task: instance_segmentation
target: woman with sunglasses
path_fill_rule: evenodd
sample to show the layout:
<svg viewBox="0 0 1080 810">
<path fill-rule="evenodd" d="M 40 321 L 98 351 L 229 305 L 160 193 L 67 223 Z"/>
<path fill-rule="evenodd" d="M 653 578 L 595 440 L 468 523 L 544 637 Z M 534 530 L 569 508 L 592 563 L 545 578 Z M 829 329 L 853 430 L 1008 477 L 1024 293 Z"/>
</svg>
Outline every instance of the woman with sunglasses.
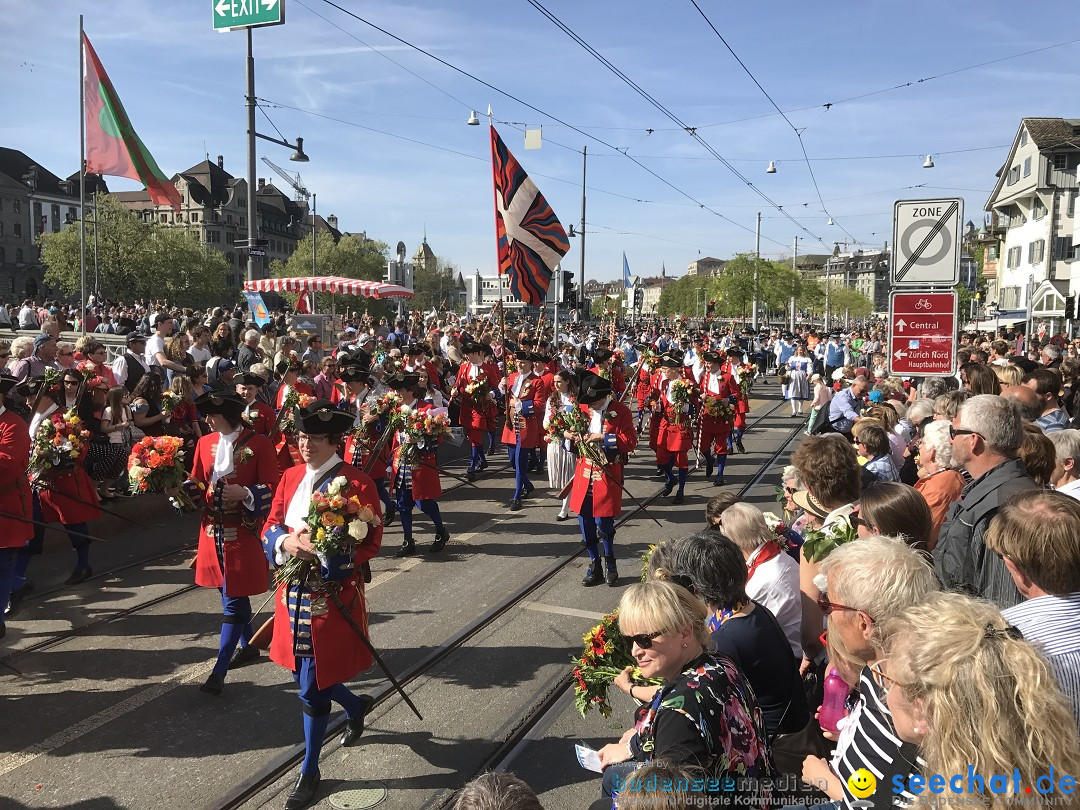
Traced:
<svg viewBox="0 0 1080 810">
<path fill-rule="evenodd" d="M 980 792 L 976 797 L 981 807 L 998 808 L 1016 806 L 1018 798 L 1042 794 L 1048 781 L 1051 792 L 1040 796 L 1041 802 L 1071 804 L 1075 798 L 1058 790 L 1061 776 L 1080 773 L 1080 743 L 1070 705 L 1058 687 L 1047 660 L 990 603 L 954 593 L 936 593 L 892 619 L 888 625 L 884 656 L 870 666 L 876 686 L 883 693 L 900 739 L 916 745 L 925 761 L 924 774 L 981 774 L 989 784 L 990 774 L 1010 774 L 1008 789 L 1017 793 Z M 1013 771 L 1020 773 L 1019 784 L 1013 784 Z"/>
<path fill-rule="evenodd" d="M 632 652 L 643 677 L 663 680 L 637 728 L 626 731 L 618 742 L 604 746 L 599 753 L 604 772 L 602 788 L 605 796 L 617 795 L 628 776 L 643 763 L 662 758 L 674 764 L 700 767 L 707 777 L 737 779 L 739 788 L 752 780 L 772 777 L 775 771 L 769 750 L 763 717 L 745 677 L 728 657 L 707 652 L 710 644 L 706 621 L 710 612 L 704 603 L 686 588 L 665 580 L 634 584 L 624 593 L 619 606 L 620 629 L 632 644 Z M 723 795 L 747 800 L 753 807 L 753 796 L 739 796 L 737 790 Z"/>
</svg>

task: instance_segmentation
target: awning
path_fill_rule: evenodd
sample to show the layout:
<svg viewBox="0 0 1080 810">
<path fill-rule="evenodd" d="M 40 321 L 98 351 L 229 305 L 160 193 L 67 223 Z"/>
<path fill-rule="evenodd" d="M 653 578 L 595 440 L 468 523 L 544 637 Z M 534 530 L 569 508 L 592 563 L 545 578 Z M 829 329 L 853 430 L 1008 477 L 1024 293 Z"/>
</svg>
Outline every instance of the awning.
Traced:
<svg viewBox="0 0 1080 810">
<path fill-rule="evenodd" d="M 312 291 L 333 293 L 366 297 L 378 300 L 392 297 L 411 298 L 415 294 L 410 289 L 394 284 L 342 277 L 321 277 L 268 278 L 246 282 L 244 286 L 245 291 L 258 292 L 290 292 L 299 293 Z"/>
</svg>

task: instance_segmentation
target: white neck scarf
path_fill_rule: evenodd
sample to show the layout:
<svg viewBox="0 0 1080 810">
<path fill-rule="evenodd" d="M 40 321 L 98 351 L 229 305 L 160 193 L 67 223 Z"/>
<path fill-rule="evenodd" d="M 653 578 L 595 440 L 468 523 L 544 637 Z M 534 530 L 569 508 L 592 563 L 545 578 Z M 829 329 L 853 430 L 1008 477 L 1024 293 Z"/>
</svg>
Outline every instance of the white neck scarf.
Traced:
<svg viewBox="0 0 1080 810">
<path fill-rule="evenodd" d="M 291 532 L 297 532 L 305 527 L 315 482 L 343 461 L 336 453 L 331 458 L 318 468 L 314 469 L 305 464 L 305 474 L 289 502 L 284 519 L 285 524 Z"/>
<path fill-rule="evenodd" d="M 219 434 L 210 483 L 213 487 L 218 481 L 234 472 L 233 455 L 234 444 L 241 432 L 241 427 L 229 434 Z"/>
</svg>

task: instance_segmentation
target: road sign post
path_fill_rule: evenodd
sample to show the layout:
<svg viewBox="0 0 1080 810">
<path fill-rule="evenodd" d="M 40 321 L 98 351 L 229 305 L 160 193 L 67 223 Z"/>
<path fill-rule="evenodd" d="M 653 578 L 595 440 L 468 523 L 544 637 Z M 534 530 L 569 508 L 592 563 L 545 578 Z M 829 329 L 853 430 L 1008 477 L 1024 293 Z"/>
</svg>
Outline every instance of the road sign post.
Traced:
<svg viewBox="0 0 1080 810">
<path fill-rule="evenodd" d="M 901 376 L 941 376 L 955 373 L 956 356 L 957 292 L 893 292 L 890 298 L 889 325 L 889 372 Z"/>
<path fill-rule="evenodd" d="M 217 31 L 227 31 L 245 28 L 260 27 L 284 23 L 284 0 L 212 0 L 213 29 Z"/>
<path fill-rule="evenodd" d="M 894 219 L 891 277 L 892 287 L 952 287 L 959 282 L 963 209 L 963 199 L 959 198 L 925 200 L 901 200 L 894 203 Z"/>
</svg>

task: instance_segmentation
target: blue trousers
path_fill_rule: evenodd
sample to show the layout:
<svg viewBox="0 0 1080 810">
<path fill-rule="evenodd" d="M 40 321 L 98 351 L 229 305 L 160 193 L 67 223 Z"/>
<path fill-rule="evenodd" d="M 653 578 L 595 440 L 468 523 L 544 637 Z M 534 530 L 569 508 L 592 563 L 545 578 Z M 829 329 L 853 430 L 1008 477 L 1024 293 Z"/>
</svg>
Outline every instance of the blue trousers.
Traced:
<svg viewBox="0 0 1080 810">
<path fill-rule="evenodd" d="M 592 486 L 584 497 L 578 517 L 579 524 L 585 545 L 591 559 L 598 559 L 600 554 L 599 543 L 602 543 L 603 556 L 613 556 L 613 544 L 615 536 L 614 517 L 593 517 Z"/>
<path fill-rule="evenodd" d="M 412 536 L 412 510 L 414 505 L 419 506 L 420 510 L 431 518 L 437 533 L 441 535 L 444 531 L 444 526 L 437 501 L 432 499 L 414 500 L 411 486 L 397 488 L 397 508 L 405 539 L 410 540 Z"/>
<path fill-rule="evenodd" d="M 10 594 L 14 589 L 14 582 L 16 575 L 17 556 L 23 550 L 19 548 L 2 548 L 0 552 L 0 627 L 4 626 L 3 614 L 7 607 Z"/>
<path fill-rule="evenodd" d="M 332 702 L 336 702 L 343 707 L 349 719 L 354 718 L 363 713 L 363 700 L 342 684 L 335 684 L 323 689 L 319 689 L 316 678 L 316 663 L 314 658 L 295 658 L 296 669 L 292 673 L 294 679 L 299 686 L 298 696 L 303 706 L 303 715 L 306 750 L 301 772 L 307 774 L 313 774 L 318 772 L 318 762 L 328 722 Z"/>
<path fill-rule="evenodd" d="M 249 597 L 230 597 L 220 588 L 223 616 L 219 642 L 219 652 L 213 671 L 222 677 L 226 675 L 233 654 L 238 644 L 245 646 L 253 635 L 251 626 L 252 610 Z"/>
<path fill-rule="evenodd" d="M 395 505 L 387 487 L 385 476 L 373 479 L 380 499 L 384 506 L 384 517 L 395 512 Z"/>
<path fill-rule="evenodd" d="M 34 536 L 26 546 L 18 550 L 21 558 L 19 562 L 16 580 L 13 584 L 14 589 L 21 587 L 25 581 L 24 575 L 29 563 L 29 556 L 42 554 L 45 532 L 44 518 L 38 497 L 35 495 L 33 499 L 33 518 L 36 522 L 34 530 Z M 91 541 L 88 535 L 89 529 L 86 521 L 72 524 L 62 524 L 67 531 L 70 542 L 77 555 L 76 570 L 84 570 L 90 567 L 89 560 L 89 548 Z"/>
<path fill-rule="evenodd" d="M 514 500 L 521 500 L 526 491 L 530 491 L 534 488 L 528 477 L 528 471 L 531 459 L 535 454 L 535 449 L 529 448 L 521 448 L 520 441 L 514 445 L 507 445 L 509 461 L 515 472 L 515 487 Z"/>
</svg>

